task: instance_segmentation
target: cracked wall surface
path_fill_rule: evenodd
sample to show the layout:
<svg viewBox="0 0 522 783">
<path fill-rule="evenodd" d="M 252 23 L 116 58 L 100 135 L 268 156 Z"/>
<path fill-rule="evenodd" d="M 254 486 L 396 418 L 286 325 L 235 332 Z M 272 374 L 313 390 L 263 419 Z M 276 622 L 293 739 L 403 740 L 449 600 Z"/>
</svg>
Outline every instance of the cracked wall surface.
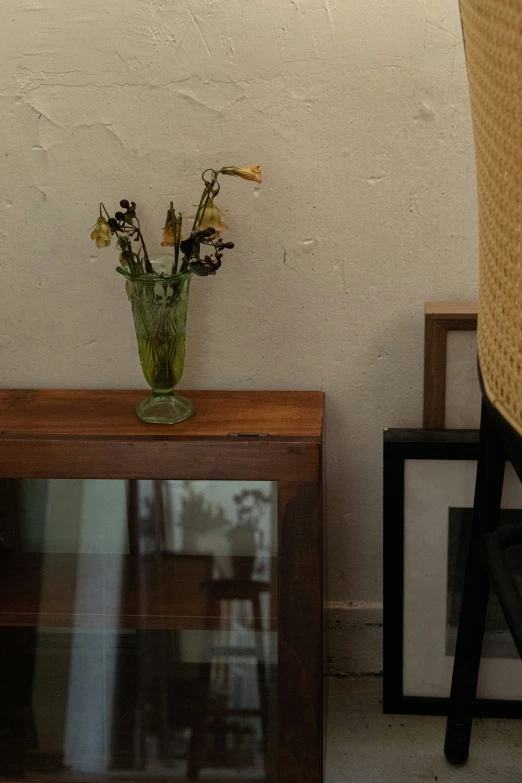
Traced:
<svg viewBox="0 0 522 783">
<path fill-rule="evenodd" d="M 199 195 L 198 172 L 211 165 L 262 163 L 263 187 L 233 179 L 223 184 L 221 203 L 236 247 L 215 279 L 194 281 L 190 305 L 185 388 L 319 388 L 327 391 L 328 572 L 331 601 L 381 602 L 381 428 L 421 424 L 424 299 L 474 299 L 477 285 L 477 229 L 473 147 L 457 0 L 266 0 L 256 3 L 239 0 L 1 0 L 0 87 L 2 186 L 0 197 L 1 383 L 8 387 L 143 387 L 129 306 L 117 274 L 115 249 L 98 251 L 88 237 L 100 200 L 114 209 L 121 197 L 137 201 L 150 246 L 158 250 L 167 201 L 188 214 Z"/>
</svg>

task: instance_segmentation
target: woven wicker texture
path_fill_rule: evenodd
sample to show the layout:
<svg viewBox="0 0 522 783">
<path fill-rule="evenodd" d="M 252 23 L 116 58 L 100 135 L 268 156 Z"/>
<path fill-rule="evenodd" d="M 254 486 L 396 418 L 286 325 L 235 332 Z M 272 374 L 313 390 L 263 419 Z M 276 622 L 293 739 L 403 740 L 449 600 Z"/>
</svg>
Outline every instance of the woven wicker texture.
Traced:
<svg viewBox="0 0 522 783">
<path fill-rule="evenodd" d="M 486 392 L 491 401 L 514 428 L 522 435 L 522 323 L 521 278 L 522 186 L 522 0 L 461 0 L 461 5 L 476 151 L 478 188 L 480 240 L 480 299 L 478 333 L 479 357 Z"/>
</svg>

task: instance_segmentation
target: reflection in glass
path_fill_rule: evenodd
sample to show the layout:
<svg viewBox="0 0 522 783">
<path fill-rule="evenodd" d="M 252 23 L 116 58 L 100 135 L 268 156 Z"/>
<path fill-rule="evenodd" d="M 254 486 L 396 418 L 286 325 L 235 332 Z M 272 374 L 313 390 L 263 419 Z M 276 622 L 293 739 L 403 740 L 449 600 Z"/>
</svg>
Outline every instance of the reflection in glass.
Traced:
<svg viewBox="0 0 522 783">
<path fill-rule="evenodd" d="M 276 600 L 277 514 L 276 484 L 268 482 L 209 482 L 82 480 L 0 480 L 0 776 L 11 779 L 80 781 L 118 779 L 276 780 L 277 735 L 276 720 L 277 610 Z"/>
</svg>

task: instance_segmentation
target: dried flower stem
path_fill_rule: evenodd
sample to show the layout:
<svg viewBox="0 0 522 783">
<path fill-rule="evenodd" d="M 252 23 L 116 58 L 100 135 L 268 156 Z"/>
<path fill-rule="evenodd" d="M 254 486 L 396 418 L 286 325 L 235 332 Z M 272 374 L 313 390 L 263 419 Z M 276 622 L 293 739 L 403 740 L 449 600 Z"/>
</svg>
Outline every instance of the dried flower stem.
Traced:
<svg viewBox="0 0 522 783">
<path fill-rule="evenodd" d="M 219 193 L 220 187 L 218 181 L 218 177 L 222 170 L 205 169 L 201 175 L 205 186 L 198 205 L 192 228 L 192 233 L 196 230 L 200 223 L 211 198 L 214 198 Z M 181 273 L 189 267 L 190 259 L 184 258 L 181 269 Z M 205 175 L 209 172 L 213 173 L 210 181 L 206 180 Z M 195 243 L 196 254 L 199 258 L 199 243 Z"/>
<path fill-rule="evenodd" d="M 180 242 L 181 237 L 180 236 L 176 238 L 176 239 L 174 247 L 174 264 L 173 273 L 176 274 L 178 270 L 178 269 Z"/>
<path fill-rule="evenodd" d="M 135 218 L 137 225 L 137 233 L 143 249 L 144 255 L 145 268 L 147 273 L 153 274 L 154 270 L 150 261 L 143 236 L 141 231 L 139 219 L 137 217 Z"/>
<path fill-rule="evenodd" d="M 220 171 L 220 170 L 207 169 L 202 174 L 202 178 L 205 184 L 205 186 L 198 206 L 195 218 L 193 223 L 192 230 L 196 229 L 200 222 L 210 199 L 218 195 L 220 187 L 217 181 Z M 211 181 L 205 180 L 205 174 L 209 171 L 213 172 Z"/>
<path fill-rule="evenodd" d="M 214 201 L 220 190 L 219 175 L 225 174 L 261 183 L 261 171 L 259 165 L 241 167 L 230 166 L 218 169 L 206 168 L 201 175 L 204 185 L 189 237 L 182 239 L 182 213 L 176 213 L 171 201 L 163 231 L 162 246 L 173 247 L 171 275 L 189 272 L 202 276 L 214 275 L 221 265 L 224 250 L 233 248 L 233 242 L 224 242 L 219 235 L 228 227 L 223 220 L 221 211 Z M 166 272 L 155 272 L 150 259 L 136 212 L 136 202 L 122 199 L 119 206 L 125 211 L 118 210 L 111 217 L 103 203 L 99 203 L 99 217 L 91 231 L 91 238 L 98 248 L 109 247 L 112 236 L 116 235 L 121 264 L 129 270 L 132 276 L 163 279 Z M 201 250 L 204 245 L 212 245 L 213 251 L 201 258 Z M 133 249 L 132 241 L 140 244 L 136 253 Z M 127 274 L 125 270 L 118 266 L 118 271 Z"/>
</svg>

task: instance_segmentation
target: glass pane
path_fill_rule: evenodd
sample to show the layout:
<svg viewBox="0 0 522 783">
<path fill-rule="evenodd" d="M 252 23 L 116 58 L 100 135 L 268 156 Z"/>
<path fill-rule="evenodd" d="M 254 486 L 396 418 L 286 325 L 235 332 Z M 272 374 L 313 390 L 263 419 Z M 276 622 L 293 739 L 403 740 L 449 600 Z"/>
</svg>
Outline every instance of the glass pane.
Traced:
<svg viewBox="0 0 522 783">
<path fill-rule="evenodd" d="M 277 672 L 277 484 L 269 482 L 38 480 L 0 480 L 0 777 L 43 781 L 154 780 L 277 780 L 276 676 Z"/>
</svg>

